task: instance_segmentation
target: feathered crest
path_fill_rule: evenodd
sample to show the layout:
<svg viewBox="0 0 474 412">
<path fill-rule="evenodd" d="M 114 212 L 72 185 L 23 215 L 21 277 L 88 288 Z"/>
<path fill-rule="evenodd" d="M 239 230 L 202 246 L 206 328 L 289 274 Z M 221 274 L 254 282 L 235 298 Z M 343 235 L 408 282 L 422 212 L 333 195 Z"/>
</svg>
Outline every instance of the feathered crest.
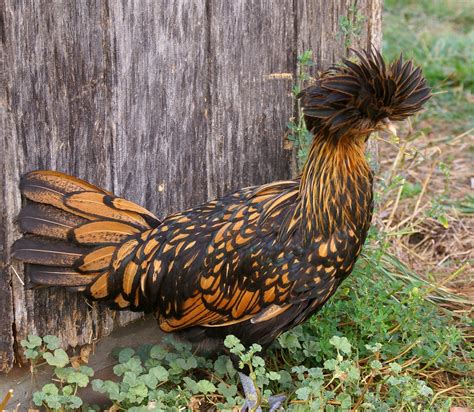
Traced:
<svg viewBox="0 0 474 412">
<path fill-rule="evenodd" d="M 427 86 L 420 67 L 414 67 L 412 60 L 404 63 L 402 55 L 387 67 L 380 53 L 374 49 L 361 52 L 352 50 L 359 59 L 358 64 L 344 58 L 342 65 L 333 67 L 321 75 L 314 85 L 307 88 L 300 93 L 301 103 L 307 126 L 309 130 L 326 132 L 335 137 L 339 137 L 351 131 L 369 131 L 374 129 L 378 123 L 384 119 L 397 120 L 402 120 L 421 110 L 423 104 L 431 97 L 430 90 Z"/>
</svg>

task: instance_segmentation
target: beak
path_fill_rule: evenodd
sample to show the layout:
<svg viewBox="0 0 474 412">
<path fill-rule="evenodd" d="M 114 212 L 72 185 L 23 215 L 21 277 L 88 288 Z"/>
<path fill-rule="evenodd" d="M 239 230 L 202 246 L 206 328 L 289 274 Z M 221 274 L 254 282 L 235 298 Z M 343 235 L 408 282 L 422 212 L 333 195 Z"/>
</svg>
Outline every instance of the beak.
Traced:
<svg viewBox="0 0 474 412">
<path fill-rule="evenodd" d="M 397 130 L 394 124 L 389 121 L 391 120 L 385 119 L 383 122 L 382 128 L 380 128 L 384 131 L 388 131 L 387 132 L 394 136 L 397 136 Z"/>
</svg>

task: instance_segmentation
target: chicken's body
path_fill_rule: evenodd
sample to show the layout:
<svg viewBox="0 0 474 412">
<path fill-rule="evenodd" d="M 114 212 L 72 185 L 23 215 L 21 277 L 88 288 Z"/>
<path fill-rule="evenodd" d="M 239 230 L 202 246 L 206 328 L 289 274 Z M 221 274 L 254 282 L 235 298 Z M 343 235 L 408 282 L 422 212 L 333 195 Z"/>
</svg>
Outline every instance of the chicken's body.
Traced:
<svg viewBox="0 0 474 412">
<path fill-rule="evenodd" d="M 298 180 L 278 182 L 244 189 L 189 210 L 169 216 L 161 222 L 146 210 L 78 179 L 55 172 L 31 172 L 22 181 L 23 194 L 34 202 L 26 207 L 19 218 L 24 232 L 31 233 L 15 245 L 15 257 L 30 263 L 30 276 L 33 283 L 64 286 L 81 291 L 93 299 L 103 301 L 115 309 L 154 312 L 163 331 L 188 331 L 190 336 L 222 339 L 228 334 L 234 334 L 246 343 L 270 344 L 280 333 L 302 322 L 322 306 L 351 271 L 365 241 L 372 214 L 372 175 L 364 156 L 365 142 L 375 125 L 354 120 L 346 109 L 348 96 L 365 110 L 372 110 L 373 101 L 365 99 L 362 93 L 352 94 L 356 76 L 364 76 L 364 81 L 369 82 L 363 71 L 372 69 L 369 62 L 361 63 L 362 73 L 352 70 L 348 62 L 346 71 L 340 70 L 338 83 L 329 75 L 307 91 L 302 100 L 314 137 L 308 160 Z M 384 117 L 400 118 L 419 109 L 430 93 L 419 74 L 397 61 L 390 71 L 394 83 L 416 79 L 403 96 L 405 100 Z M 396 88 L 378 97 L 385 106 L 396 101 Z M 408 109 L 402 103 L 423 91 Z M 370 53 L 364 55 L 380 65 L 379 57 Z M 378 75 L 388 77 L 384 67 Z M 325 122 L 332 115 L 332 122 Z"/>
</svg>

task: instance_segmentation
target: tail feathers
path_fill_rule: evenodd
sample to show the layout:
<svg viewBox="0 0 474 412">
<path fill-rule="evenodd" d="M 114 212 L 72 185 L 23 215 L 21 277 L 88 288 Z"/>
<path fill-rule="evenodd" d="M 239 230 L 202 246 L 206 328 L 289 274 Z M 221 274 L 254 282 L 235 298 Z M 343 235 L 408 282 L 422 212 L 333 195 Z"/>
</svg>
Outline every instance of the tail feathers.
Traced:
<svg viewBox="0 0 474 412">
<path fill-rule="evenodd" d="M 111 265 L 113 257 L 116 251 L 117 246 L 106 246 L 97 248 L 90 252 L 82 256 L 76 260 L 75 268 L 82 273 L 95 273 L 103 271 L 107 269 Z"/>
<path fill-rule="evenodd" d="M 76 227 L 89 222 L 87 219 L 66 212 L 49 205 L 34 203 L 30 203 L 22 209 L 18 218 L 19 225 L 22 232 L 57 239 L 67 240 L 70 232 Z"/>
<path fill-rule="evenodd" d="M 24 237 L 15 242 L 13 249 L 14 257 L 27 263 L 31 263 L 43 265 L 56 266 L 72 267 L 76 261 L 90 251 L 82 246 L 39 237 Z"/>
<path fill-rule="evenodd" d="M 31 285 L 55 286 L 66 287 L 71 290 L 78 291 L 84 291 L 89 284 L 92 283 L 97 276 L 97 274 L 82 274 L 71 268 L 55 267 L 39 265 L 29 265 L 27 271 L 29 281 Z"/>
<path fill-rule="evenodd" d="M 133 253 L 134 249 L 128 243 L 132 239 L 138 239 L 143 232 L 158 226 L 161 222 L 150 212 L 140 206 L 121 198 L 82 180 L 55 171 L 37 171 L 26 174 L 21 181 L 21 192 L 30 202 L 22 210 L 18 218 L 19 227 L 25 235 L 13 245 L 13 256 L 29 264 L 27 271 L 30 282 L 36 286 L 59 286 L 74 290 L 84 291 L 97 280 L 97 289 L 101 285 L 100 278 L 106 280 L 114 271 L 114 263 L 117 259 L 121 263 L 129 260 L 125 253 Z M 116 303 L 120 308 L 124 305 Z"/>
<path fill-rule="evenodd" d="M 28 199 L 38 203 L 51 205 L 57 208 L 78 216 L 91 220 L 110 219 L 130 223 L 135 225 L 142 230 L 159 225 L 160 221 L 149 211 L 129 201 L 119 198 L 104 190 L 79 179 L 58 172 L 46 171 L 35 171 L 27 174 L 21 180 L 20 187 L 23 195 Z"/>
<path fill-rule="evenodd" d="M 136 226 L 111 220 L 105 220 L 103 221 L 97 221 L 83 224 L 75 228 L 70 231 L 70 236 L 73 241 L 80 244 L 95 246 L 106 244 L 115 244 L 120 243 L 128 237 L 141 232 Z"/>
<path fill-rule="evenodd" d="M 40 203 L 49 204 L 63 210 L 64 206 L 63 196 L 70 193 L 89 191 L 105 194 L 110 194 L 110 193 L 75 177 L 66 175 L 62 173 L 53 171 L 33 171 L 23 176 L 20 183 L 20 187 L 22 194 L 28 199 Z"/>
</svg>

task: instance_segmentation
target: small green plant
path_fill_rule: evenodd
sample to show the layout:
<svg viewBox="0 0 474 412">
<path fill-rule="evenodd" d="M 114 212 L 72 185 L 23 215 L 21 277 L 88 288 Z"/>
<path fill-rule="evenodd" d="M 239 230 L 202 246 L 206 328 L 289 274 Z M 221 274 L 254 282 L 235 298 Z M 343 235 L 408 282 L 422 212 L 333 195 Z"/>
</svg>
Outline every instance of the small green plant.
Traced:
<svg viewBox="0 0 474 412">
<path fill-rule="evenodd" d="M 258 355 L 262 349 L 261 345 L 255 344 L 251 345 L 247 350 L 237 337 L 230 335 L 225 338 L 224 344 L 232 354 L 236 355 L 239 359 L 239 369 L 249 368 L 250 373 L 249 377 L 253 382 L 255 393 L 247 396 L 249 400 L 257 405 L 267 405 L 271 403 L 271 399 L 273 395 L 272 391 L 269 389 L 263 390 L 272 381 L 280 381 L 281 376 L 278 372 L 272 371 L 267 371 L 264 358 Z"/>
<path fill-rule="evenodd" d="M 355 38 L 359 37 L 362 32 L 365 20 L 365 17 L 358 8 L 356 4 L 354 4 L 348 8 L 348 16 L 341 16 L 339 20 L 339 31 L 338 36 L 344 38 L 344 47 L 349 48 Z"/>
<path fill-rule="evenodd" d="M 227 356 L 220 356 L 214 360 L 194 354 L 190 345 L 167 337 L 162 345 L 145 345 L 137 349 L 125 348 L 116 351 L 116 356 L 119 363 L 113 369 L 118 381 L 96 379 L 92 381 L 92 388 L 96 391 L 107 394 L 116 407 L 132 411 L 139 411 L 144 407 L 154 410 L 170 410 L 175 407 L 180 408 L 192 405 L 200 405 L 204 407 L 223 407 L 228 409 L 243 404 L 243 399 L 238 395 L 236 370 Z"/>
<path fill-rule="evenodd" d="M 55 411 L 78 410 L 83 404 L 82 399 L 77 396 L 77 389 L 87 387 L 90 379 L 94 373 L 90 367 L 83 365 L 72 367 L 69 356 L 64 350 L 59 347 L 60 342 L 56 336 L 48 335 L 42 338 L 34 335 L 29 335 L 27 339 L 21 341 L 25 356 L 30 360 L 31 370 L 34 377 L 38 367 L 42 364 L 47 364 L 54 367 L 53 376 L 53 382 L 45 384 L 40 390 L 33 393 L 33 403 L 39 407 L 44 407 L 48 410 Z"/>
<path fill-rule="evenodd" d="M 308 156 L 312 140 L 312 134 L 307 130 L 300 104 L 298 97 L 299 94 L 307 84 L 311 78 L 308 70 L 314 65 L 312 58 L 312 51 L 308 50 L 299 55 L 297 59 L 297 78 L 292 90 L 292 95 L 295 101 L 296 111 L 295 117 L 288 122 L 287 126 L 289 130 L 288 140 L 292 142 L 295 148 L 297 156 L 297 162 L 298 170 L 301 171 Z"/>
</svg>

